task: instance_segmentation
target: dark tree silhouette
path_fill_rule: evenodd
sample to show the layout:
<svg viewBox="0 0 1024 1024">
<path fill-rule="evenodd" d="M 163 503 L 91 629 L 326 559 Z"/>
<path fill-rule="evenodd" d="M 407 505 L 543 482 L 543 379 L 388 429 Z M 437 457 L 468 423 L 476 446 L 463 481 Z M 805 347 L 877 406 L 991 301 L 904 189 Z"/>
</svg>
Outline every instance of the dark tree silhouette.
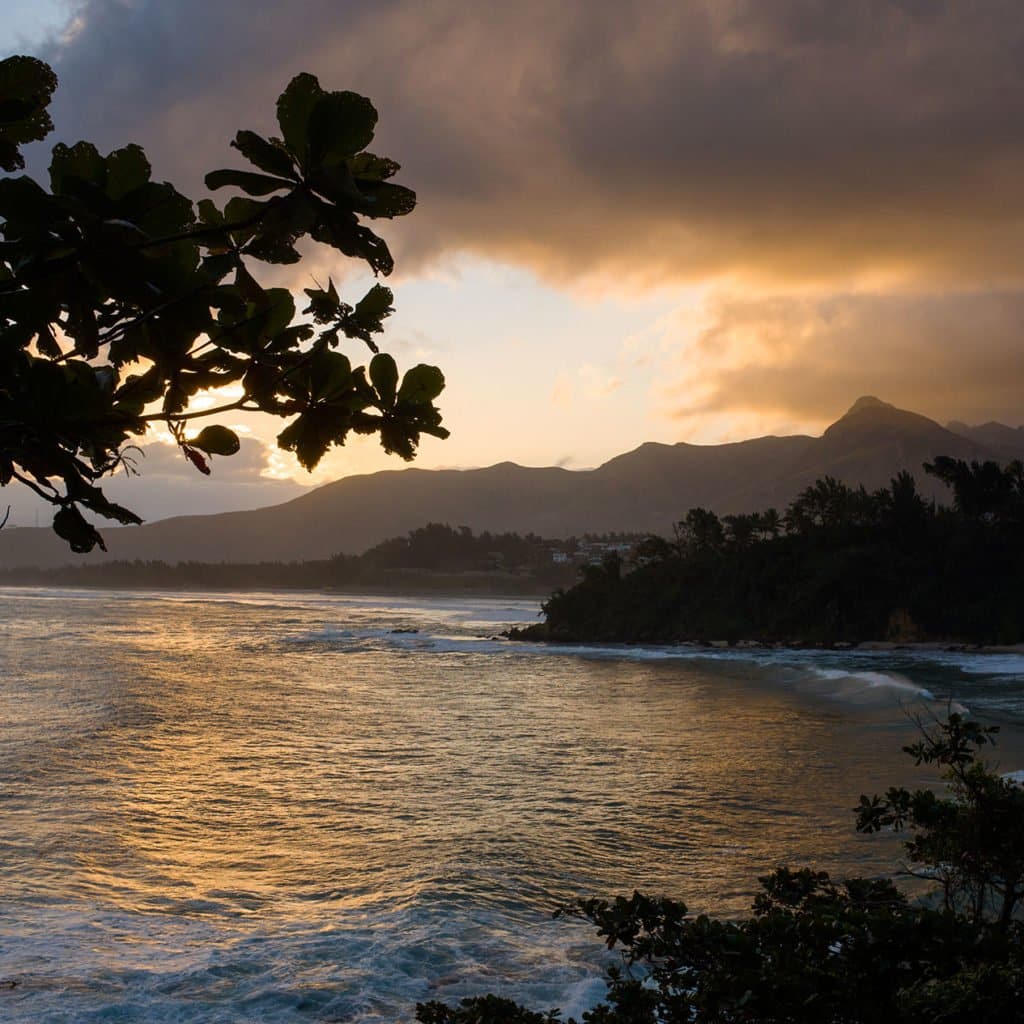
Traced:
<svg viewBox="0 0 1024 1024">
<path fill-rule="evenodd" d="M 0 486 L 18 481 L 55 506 L 54 529 L 79 553 L 104 543 L 83 509 L 122 523 L 139 523 L 138 515 L 107 500 L 98 481 L 119 468 L 133 470 L 133 443 L 155 422 L 166 424 L 197 471 L 210 473 L 210 456 L 229 456 L 240 448 L 234 432 L 217 422 L 191 434 L 192 421 L 238 410 L 262 412 L 288 420 L 276 441 L 309 469 L 351 433 L 376 434 L 385 450 L 412 459 L 422 434 L 447 437 L 434 401 L 445 385 L 439 368 L 419 364 L 401 376 L 392 356 L 379 351 L 376 339 L 392 309 L 392 291 L 376 283 L 357 303 L 343 302 L 332 281 L 306 289 L 309 304 L 298 318 L 290 291 L 259 284 L 256 265 L 298 263 L 298 243 L 308 237 L 387 276 L 394 266 L 388 247 L 363 221 L 409 214 L 416 202 L 414 192 L 391 181 L 400 165 L 370 152 L 378 114 L 369 100 L 355 93 L 324 91 L 314 76 L 302 73 L 290 82 L 277 103 L 278 138 L 239 130 L 232 144 L 252 168 L 216 170 L 206 175 L 207 188 L 236 190 L 221 208 L 210 197 L 195 202 L 168 183 L 154 181 L 143 149 L 131 144 L 103 156 L 88 142 L 53 147 L 48 190 L 26 175 L 0 181 Z M 47 64 L 23 55 L 0 62 L 0 166 L 11 172 L 25 166 L 19 146 L 42 137 L 52 128 L 46 109 L 57 80 Z M 211 409 L 193 409 L 195 395 L 231 386 L 233 396 Z M 340 349 L 346 340 L 365 346 L 372 358 L 356 366 Z"/>
<path fill-rule="evenodd" d="M 1024 473 L 1020 463 L 972 465 L 938 458 L 934 464 L 954 488 L 955 507 L 952 511 L 924 502 L 910 473 L 899 473 L 887 488 L 871 493 L 825 477 L 798 494 L 781 521 L 776 511 L 720 517 L 703 508 L 692 509 L 675 527 L 675 544 L 654 536 L 636 546 L 634 572 L 587 575 L 571 588 L 556 591 L 544 605 L 546 622 L 522 631 L 529 637 L 570 640 L 667 642 L 718 639 L 822 642 L 926 638 L 981 643 L 1016 643 L 1024 639 L 1024 533 Z"/>
</svg>

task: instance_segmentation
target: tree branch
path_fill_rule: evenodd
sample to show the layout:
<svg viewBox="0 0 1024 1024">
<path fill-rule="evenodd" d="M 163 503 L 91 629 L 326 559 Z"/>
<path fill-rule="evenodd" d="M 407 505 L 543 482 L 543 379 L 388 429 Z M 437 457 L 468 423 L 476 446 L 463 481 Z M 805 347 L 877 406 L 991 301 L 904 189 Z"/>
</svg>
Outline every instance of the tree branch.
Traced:
<svg viewBox="0 0 1024 1024">
<path fill-rule="evenodd" d="M 143 422 L 152 422 L 160 420 L 166 420 L 185 421 L 235 410 L 250 411 L 260 411 L 258 406 L 248 406 L 244 404 L 248 396 L 244 396 L 235 402 L 205 410 L 198 410 L 190 413 L 170 414 L 163 412 L 144 415 L 136 418 Z"/>
</svg>

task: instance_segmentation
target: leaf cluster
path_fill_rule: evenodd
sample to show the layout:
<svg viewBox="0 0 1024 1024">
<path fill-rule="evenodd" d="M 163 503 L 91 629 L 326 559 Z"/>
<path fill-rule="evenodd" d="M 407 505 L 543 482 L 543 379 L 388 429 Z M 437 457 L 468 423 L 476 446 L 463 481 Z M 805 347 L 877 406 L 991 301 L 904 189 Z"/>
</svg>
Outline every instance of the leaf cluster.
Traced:
<svg viewBox="0 0 1024 1024">
<path fill-rule="evenodd" d="M 946 796 L 929 789 L 890 788 L 883 796 L 862 797 L 856 812 L 858 831 L 870 833 L 888 829 L 913 833 L 904 846 L 912 869 L 940 883 L 944 905 L 979 921 L 991 918 L 1001 927 L 1007 927 L 1024 900 L 1024 789 L 1012 780 L 1001 777 L 976 757 L 983 747 L 994 742 L 998 729 L 953 714 L 933 732 L 922 728 L 922 739 L 903 749 L 918 763 L 942 766 L 947 788 Z"/>
<path fill-rule="evenodd" d="M 311 470 L 332 445 L 343 445 L 350 432 L 378 435 L 385 450 L 412 459 L 422 434 L 447 437 L 434 402 L 445 385 L 440 369 L 417 365 L 403 375 L 374 339 L 393 310 L 393 293 L 377 283 L 357 303 L 343 303 L 334 284 L 305 290 L 310 303 L 299 316 L 289 289 L 263 286 L 254 274 L 257 264 L 296 264 L 302 239 L 321 243 L 386 275 L 394 266 L 387 244 L 363 221 L 401 216 L 415 207 L 415 193 L 392 180 L 400 165 L 369 151 L 378 115 L 369 100 L 354 93 L 324 91 L 313 75 L 299 74 L 277 101 L 278 137 L 239 130 L 232 144 L 254 169 L 219 169 L 205 176 L 208 189 L 238 192 L 219 207 L 211 197 L 196 202 L 167 182 L 154 181 L 143 149 L 132 144 L 103 155 L 89 142 L 53 147 L 48 189 L 27 176 L 0 179 L 0 485 L 18 480 L 58 507 L 53 527 L 78 552 L 104 543 L 82 509 L 125 523 L 139 522 L 137 515 L 106 500 L 97 481 L 120 467 L 133 471 L 132 444 L 155 420 L 164 422 L 191 462 L 208 473 L 210 456 L 229 456 L 238 450 L 237 435 L 216 423 L 189 437 L 186 427 L 192 419 L 237 410 L 268 413 L 288 420 L 277 441 Z M 15 56 L 0 63 L 0 164 L 10 171 L 24 165 L 18 145 L 44 136 L 51 126 L 45 110 L 56 80 L 45 63 Z M 206 410 L 193 409 L 198 394 L 231 388 L 232 399 Z M 350 341 L 367 346 L 373 358 L 357 366 L 339 348 Z"/>
</svg>

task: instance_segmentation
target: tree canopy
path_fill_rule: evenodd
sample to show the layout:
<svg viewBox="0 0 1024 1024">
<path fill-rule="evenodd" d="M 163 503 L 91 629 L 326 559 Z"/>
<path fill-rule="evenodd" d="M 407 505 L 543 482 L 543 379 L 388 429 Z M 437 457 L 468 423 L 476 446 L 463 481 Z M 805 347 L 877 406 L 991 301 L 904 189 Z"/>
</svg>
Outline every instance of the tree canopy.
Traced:
<svg viewBox="0 0 1024 1024">
<path fill-rule="evenodd" d="M 378 116 L 370 100 L 353 92 L 324 90 L 311 74 L 298 74 L 277 100 L 278 137 L 240 129 L 231 144 L 250 167 L 213 170 L 204 179 L 211 192 L 229 188 L 236 193 L 221 205 L 208 197 L 195 201 L 167 182 L 154 181 L 143 149 L 131 143 L 104 156 L 90 142 L 53 146 L 48 189 L 27 175 L 0 177 L 0 486 L 19 481 L 56 507 L 53 528 L 78 553 L 105 544 L 83 510 L 124 524 L 141 522 L 135 513 L 106 499 L 99 481 L 119 469 L 135 472 L 134 444 L 153 424 L 164 423 L 196 470 L 209 474 L 211 457 L 230 456 L 240 449 L 236 433 L 215 421 L 192 434 L 193 421 L 239 410 L 266 413 L 287 420 L 276 442 L 311 470 L 332 445 L 342 445 L 350 433 L 377 435 L 385 451 L 413 459 L 422 434 L 447 437 L 435 401 L 445 384 L 438 367 L 419 364 L 401 375 L 393 357 L 379 350 L 377 338 L 393 308 L 392 290 L 377 283 L 357 302 L 343 301 L 332 279 L 304 290 L 309 302 L 299 315 L 289 289 L 265 286 L 256 278 L 260 264 L 298 264 L 307 238 L 368 265 L 375 275 L 388 275 L 394 267 L 387 244 L 363 221 L 404 216 L 415 207 L 415 192 L 393 181 L 399 164 L 370 152 Z M 0 62 L 0 168 L 10 173 L 25 168 L 21 147 L 53 130 L 47 108 L 57 83 L 51 67 L 33 57 L 15 56 Z M 353 342 L 369 351 L 366 365 L 356 365 L 341 348 Z M 194 409 L 193 398 L 208 391 L 227 396 L 211 408 Z"/>
<path fill-rule="evenodd" d="M 826 477 L 805 488 L 785 510 L 721 516 L 704 508 L 692 508 L 675 526 L 673 540 L 651 536 L 636 547 L 631 565 L 609 564 L 585 567 L 581 579 L 571 588 L 556 591 L 544 605 L 545 622 L 514 632 L 521 637 L 572 641 L 669 643 L 712 639 L 828 643 L 873 640 L 936 640 L 981 643 L 1016 643 L 1024 639 L 1024 544 L 1024 467 L 1016 460 L 1003 467 L 993 462 L 973 463 L 941 456 L 924 468 L 951 485 L 955 506 L 947 508 L 924 501 L 911 474 L 901 471 L 886 488 L 872 492 Z"/>
</svg>

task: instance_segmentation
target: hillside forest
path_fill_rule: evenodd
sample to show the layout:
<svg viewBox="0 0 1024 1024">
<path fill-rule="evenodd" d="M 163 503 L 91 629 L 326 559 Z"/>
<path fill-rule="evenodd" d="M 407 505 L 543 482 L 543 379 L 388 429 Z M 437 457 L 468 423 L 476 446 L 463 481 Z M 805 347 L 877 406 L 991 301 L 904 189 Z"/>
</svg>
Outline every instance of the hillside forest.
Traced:
<svg viewBox="0 0 1024 1024">
<path fill-rule="evenodd" d="M 613 556 L 596 566 L 584 566 L 576 586 L 557 590 L 543 606 L 546 621 L 515 634 L 530 639 L 667 643 L 718 640 L 824 644 L 870 640 L 920 641 L 939 640 L 1009 644 L 1024 641 L 1024 466 L 938 457 L 924 468 L 949 486 L 953 500 L 950 508 L 922 499 L 913 475 L 902 471 L 887 488 L 869 492 L 826 477 L 803 491 L 781 516 L 776 510 L 723 517 L 696 507 L 675 525 L 673 538 L 649 537 L 637 547 L 632 568 Z"/>
</svg>

